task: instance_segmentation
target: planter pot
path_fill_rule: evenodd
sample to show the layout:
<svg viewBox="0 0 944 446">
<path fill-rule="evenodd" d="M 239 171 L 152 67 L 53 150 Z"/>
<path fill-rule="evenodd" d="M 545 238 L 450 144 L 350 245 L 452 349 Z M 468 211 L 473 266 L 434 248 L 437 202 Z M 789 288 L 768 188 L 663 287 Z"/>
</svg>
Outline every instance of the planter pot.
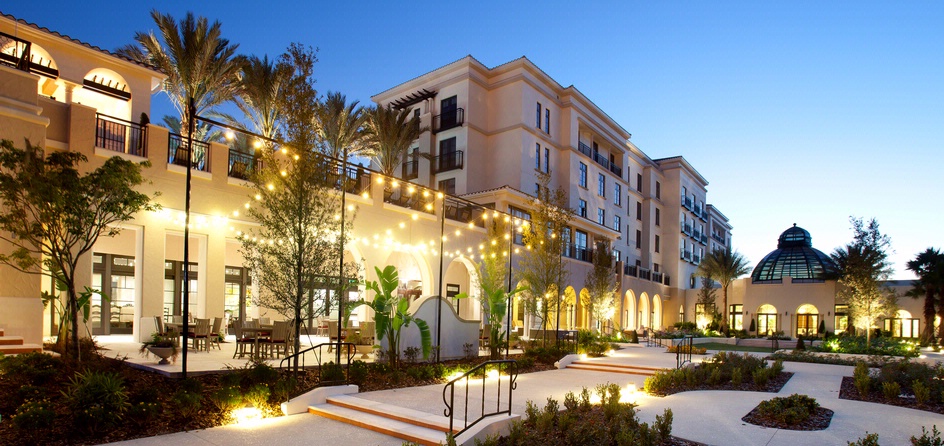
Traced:
<svg viewBox="0 0 944 446">
<path fill-rule="evenodd" d="M 170 364 L 169 358 L 173 356 L 174 347 L 156 347 L 150 346 L 147 347 L 148 351 L 161 359 L 158 363 L 160 365 L 165 365 Z"/>
<path fill-rule="evenodd" d="M 374 349 L 372 345 L 356 345 L 356 349 L 357 353 L 362 354 L 361 359 L 367 359 L 369 354 L 373 352 L 373 348 Z"/>
</svg>

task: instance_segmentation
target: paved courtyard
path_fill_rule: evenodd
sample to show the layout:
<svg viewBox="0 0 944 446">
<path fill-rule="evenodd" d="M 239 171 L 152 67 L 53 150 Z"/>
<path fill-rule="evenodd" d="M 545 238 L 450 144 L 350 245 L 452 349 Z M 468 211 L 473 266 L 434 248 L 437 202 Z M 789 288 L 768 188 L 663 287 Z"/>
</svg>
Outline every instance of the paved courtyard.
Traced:
<svg viewBox="0 0 944 446">
<path fill-rule="evenodd" d="M 892 406 L 838 399 L 842 376 L 852 376 L 852 367 L 787 362 L 784 369 L 795 374 L 778 395 L 782 396 L 798 393 L 811 395 L 823 406 L 836 412 L 827 430 L 806 432 L 764 428 L 742 422 L 741 418 L 760 402 L 776 395 L 761 392 L 705 391 L 686 392 L 663 398 L 649 397 L 638 391 L 635 397 L 641 421 L 652 423 L 668 406 L 674 413 L 673 436 L 713 445 L 764 445 L 768 446 L 827 445 L 844 445 L 870 432 L 878 432 L 882 445 L 907 444 L 911 435 L 920 434 L 922 425 L 944 427 L 944 416 L 934 413 Z M 128 441 L 117 444 L 148 446 L 170 444 L 213 445 L 230 444 L 253 445 L 288 445 L 329 444 L 334 446 L 357 445 L 402 445 L 402 440 L 310 414 L 301 414 L 278 418 L 262 420 L 248 426 L 235 425 Z M 520 375 L 513 403 L 513 412 L 522 414 L 528 399 L 542 406 L 549 396 L 561 401 L 567 392 L 579 392 L 582 387 L 595 388 L 598 384 L 616 383 L 624 387 L 633 382 L 640 390 L 646 377 L 605 372 L 564 369 Z M 442 385 L 360 393 L 358 397 L 439 415 L 443 412 Z M 612 356 L 595 361 L 648 366 L 675 367 L 675 355 L 663 353 L 664 349 L 633 346 L 619 351 Z M 933 355 L 927 360 L 941 360 L 941 355 Z"/>
</svg>

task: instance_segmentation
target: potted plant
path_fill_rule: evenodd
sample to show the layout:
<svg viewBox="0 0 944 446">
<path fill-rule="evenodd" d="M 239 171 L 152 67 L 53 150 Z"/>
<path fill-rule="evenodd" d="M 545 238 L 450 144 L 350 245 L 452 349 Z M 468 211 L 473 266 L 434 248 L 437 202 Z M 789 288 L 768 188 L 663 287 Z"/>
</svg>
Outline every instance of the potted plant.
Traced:
<svg viewBox="0 0 944 446">
<path fill-rule="evenodd" d="M 357 353 L 362 354 L 361 359 L 367 359 L 368 355 L 373 352 L 374 346 L 368 342 L 369 338 L 364 337 L 359 333 L 353 333 L 346 338 L 346 341 L 355 345 Z"/>
<path fill-rule="evenodd" d="M 175 362 L 179 353 L 177 333 L 170 332 L 164 335 L 157 333 L 153 334 L 151 340 L 143 342 L 138 352 L 147 357 L 149 353 L 153 354 L 161 359 L 158 364 L 163 365 L 170 364 L 169 358 Z"/>
</svg>

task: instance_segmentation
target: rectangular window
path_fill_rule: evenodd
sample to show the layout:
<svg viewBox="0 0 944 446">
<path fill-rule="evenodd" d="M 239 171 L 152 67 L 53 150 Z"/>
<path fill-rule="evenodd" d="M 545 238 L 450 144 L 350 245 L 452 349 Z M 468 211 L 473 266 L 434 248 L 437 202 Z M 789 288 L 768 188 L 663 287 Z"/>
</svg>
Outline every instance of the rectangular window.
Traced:
<svg viewBox="0 0 944 446">
<path fill-rule="evenodd" d="M 601 208 L 598 208 L 598 216 L 597 220 L 598 224 L 605 226 L 605 210 Z"/>
<path fill-rule="evenodd" d="M 541 127 L 541 117 L 542 105 L 539 101 L 536 105 L 536 128 L 540 129 Z"/>
<path fill-rule="evenodd" d="M 575 234 L 575 245 L 577 249 L 584 250 L 587 248 L 587 233 L 576 229 Z"/>
<path fill-rule="evenodd" d="M 621 251 L 617 250 L 613 250 L 612 253 L 613 258 L 614 256 L 615 261 L 620 261 L 622 257 L 621 256 Z"/>
<path fill-rule="evenodd" d="M 540 170 L 541 168 L 541 150 L 540 143 L 536 143 L 535 154 L 535 169 Z"/>
<path fill-rule="evenodd" d="M 535 197 L 540 197 L 540 185 L 539 183 L 535 183 L 534 194 Z"/>
<path fill-rule="evenodd" d="M 613 229 L 617 231 L 621 231 L 621 217 L 618 215 L 614 215 L 613 225 Z"/>
<path fill-rule="evenodd" d="M 545 133 L 549 135 L 550 133 L 550 111 L 549 109 L 545 109 L 545 124 L 544 129 Z"/>
<path fill-rule="evenodd" d="M 636 188 L 638 192 L 642 192 L 643 188 L 643 178 L 641 173 L 637 173 L 637 183 Z"/>
<path fill-rule="evenodd" d="M 579 199 L 578 204 L 578 215 L 584 218 L 588 217 L 587 216 L 587 203 L 584 199 Z"/>
<path fill-rule="evenodd" d="M 549 148 L 545 147 L 544 150 L 544 171 L 545 173 L 549 173 L 550 168 L 549 155 Z"/>
<path fill-rule="evenodd" d="M 661 183 L 657 181 L 656 183 L 655 194 L 655 195 L 657 199 L 661 199 Z"/>
<path fill-rule="evenodd" d="M 601 197 L 605 197 L 606 179 L 605 175 L 601 173 L 599 174 L 598 175 L 598 193 Z"/>
<path fill-rule="evenodd" d="M 639 222 L 640 221 L 642 220 L 642 203 L 638 201 L 637 200 L 636 207 L 636 218 Z"/>
<path fill-rule="evenodd" d="M 655 235 L 654 251 L 657 253 L 661 252 L 660 251 L 660 237 L 659 235 Z"/>
<path fill-rule="evenodd" d="M 584 187 L 582 188 L 587 188 L 587 165 L 580 161 L 579 166 L 579 186 Z"/>
<path fill-rule="evenodd" d="M 531 215 L 527 212 L 521 209 L 517 208 L 513 206 L 509 206 L 509 212 L 512 216 L 522 220 L 531 221 Z M 513 243 L 520 245 L 523 245 L 523 233 L 515 232 L 513 240 Z"/>
<path fill-rule="evenodd" d="M 660 226 L 661 224 L 660 209 L 656 208 L 655 211 L 655 224 L 656 226 Z"/>
<path fill-rule="evenodd" d="M 449 179 L 439 181 L 439 191 L 443 192 L 443 193 L 451 195 L 455 195 L 456 187 L 456 178 L 451 178 Z"/>
<path fill-rule="evenodd" d="M 835 333 L 838 334 L 846 331 L 849 327 L 849 306 L 845 304 L 838 304 L 834 306 L 834 321 Z"/>
<path fill-rule="evenodd" d="M 743 306 L 740 304 L 735 304 L 733 305 L 729 305 L 729 316 L 730 318 L 729 325 L 732 329 L 737 330 L 743 330 Z"/>
<path fill-rule="evenodd" d="M 448 159 L 455 159 L 448 156 L 452 155 L 454 158 L 457 148 L 456 137 L 452 137 L 440 141 L 439 146 L 439 155 Z"/>
<path fill-rule="evenodd" d="M 614 201 L 616 206 L 621 206 L 621 201 L 622 201 L 621 197 L 622 195 L 621 190 L 621 186 L 618 182 L 614 182 Z"/>
<path fill-rule="evenodd" d="M 642 234 L 640 230 L 636 230 L 636 247 L 637 249 L 641 249 L 641 244 Z"/>
</svg>

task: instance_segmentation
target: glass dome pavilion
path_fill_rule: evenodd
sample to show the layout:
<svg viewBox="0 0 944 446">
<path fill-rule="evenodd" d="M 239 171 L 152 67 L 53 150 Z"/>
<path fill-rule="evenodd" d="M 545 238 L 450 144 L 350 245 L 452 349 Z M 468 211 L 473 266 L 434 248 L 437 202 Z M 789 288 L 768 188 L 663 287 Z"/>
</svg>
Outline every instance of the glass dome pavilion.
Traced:
<svg viewBox="0 0 944 446">
<path fill-rule="evenodd" d="M 784 276 L 792 277 L 795 282 L 820 282 L 834 278 L 838 272 L 838 268 L 831 258 L 822 252 L 812 247 L 811 237 L 809 231 L 795 225 L 783 232 L 779 237 L 777 249 L 771 252 L 760 261 L 751 274 L 752 283 L 781 283 Z"/>
</svg>

